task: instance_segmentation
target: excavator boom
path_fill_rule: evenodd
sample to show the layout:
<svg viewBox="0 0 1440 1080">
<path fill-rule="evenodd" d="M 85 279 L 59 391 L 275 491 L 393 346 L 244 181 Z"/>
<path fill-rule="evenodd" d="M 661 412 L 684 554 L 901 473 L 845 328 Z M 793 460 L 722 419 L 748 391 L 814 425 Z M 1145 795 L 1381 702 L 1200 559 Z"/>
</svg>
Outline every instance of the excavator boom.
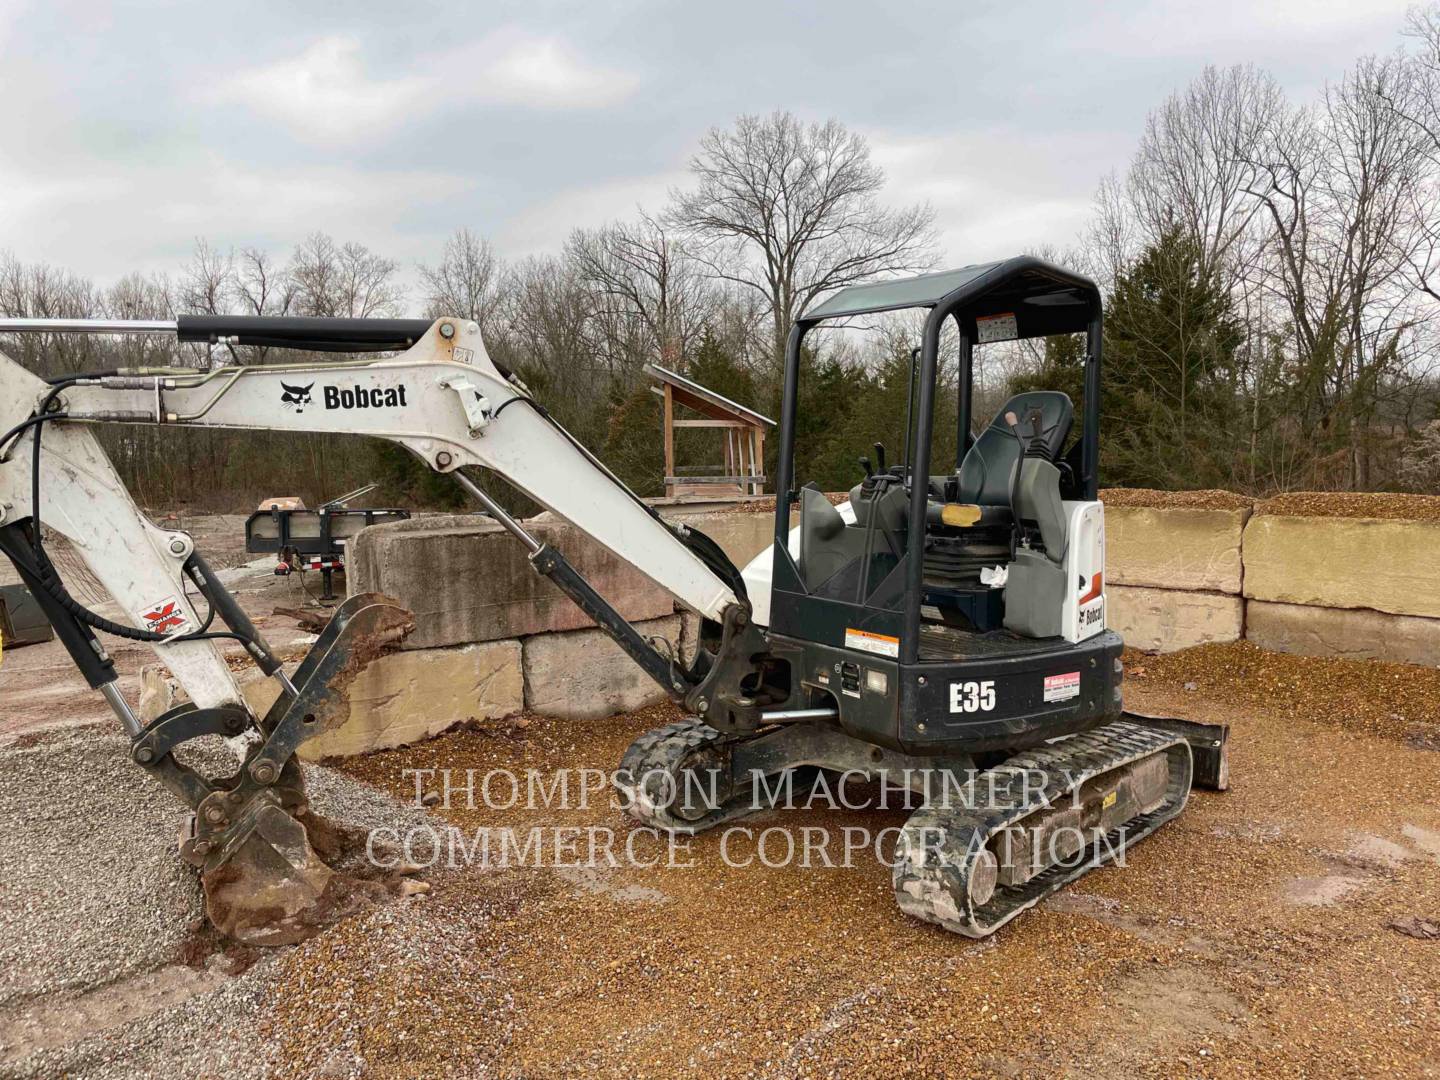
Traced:
<svg viewBox="0 0 1440 1080">
<path fill-rule="evenodd" d="M 132 739 L 132 758 L 189 804 L 195 816 L 181 854 L 203 869 L 210 916 L 223 931 L 261 944 L 297 940 L 340 909 L 338 878 L 311 842 L 319 829 L 309 814 L 294 753 L 300 743 L 346 720 L 349 684 L 364 666 L 414 628 L 410 614 L 382 596 L 356 596 L 345 602 L 292 679 L 183 532 L 158 528 L 140 512 L 94 436 L 93 425 L 113 423 L 367 435 L 400 444 L 440 474 L 449 474 L 529 550 L 532 564 L 571 597 L 676 700 L 701 698 L 724 664 L 680 665 L 677 649 L 660 650 L 618 614 L 558 552 L 537 540 L 462 469 L 481 465 L 569 522 L 673 595 L 684 607 L 725 628 L 724 643 L 745 632 L 748 611 L 738 571 L 703 535 L 667 523 L 556 423 L 515 378 L 492 363 L 474 321 L 375 320 L 190 317 L 167 323 L 0 320 L 0 332 L 170 333 L 180 340 L 338 352 L 403 350 L 382 358 L 191 369 L 135 369 L 42 380 L 0 353 L 0 545 L 35 594 L 92 687 L 104 693 Z M 115 685 L 115 671 L 94 630 L 147 641 L 192 699 L 144 727 Z M 124 622 L 102 618 L 71 599 L 46 555 L 41 524 L 66 538 L 124 612 Z M 250 716 L 216 641 L 237 638 L 265 673 L 281 680 L 283 693 L 267 717 Z M 216 781 L 175 761 L 174 747 L 204 734 L 247 735 L 250 741 L 239 772 Z M 203 619 L 189 587 L 206 599 Z"/>
</svg>

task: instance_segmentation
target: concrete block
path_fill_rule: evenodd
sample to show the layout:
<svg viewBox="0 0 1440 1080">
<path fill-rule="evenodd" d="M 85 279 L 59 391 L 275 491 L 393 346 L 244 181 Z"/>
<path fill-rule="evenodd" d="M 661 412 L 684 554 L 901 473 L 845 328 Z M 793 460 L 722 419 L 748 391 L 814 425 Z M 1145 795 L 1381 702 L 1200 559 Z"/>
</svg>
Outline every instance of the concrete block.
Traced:
<svg viewBox="0 0 1440 1080">
<path fill-rule="evenodd" d="M 1244 594 L 1256 600 L 1336 608 L 1367 608 L 1392 614 L 1440 618 L 1440 524 L 1386 519 L 1305 517 L 1257 514 L 1247 524 L 1244 537 Z"/>
<path fill-rule="evenodd" d="M 523 642 L 525 706 L 534 712 L 565 719 L 593 719 L 643 707 L 665 699 L 665 692 L 627 656 L 602 630 L 592 629 L 530 637 Z M 679 615 L 640 623 L 638 629 L 646 635 L 666 638 L 679 649 L 682 644 L 682 624 Z"/>
<path fill-rule="evenodd" d="M 164 664 L 151 664 L 143 667 L 140 674 L 141 686 L 136 712 L 141 722 L 147 724 L 177 705 L 191 700 Z M 255 715 L 263 717 L 280 694 L 280 685 L 275 679 L 265 676 L 257 667 L 249 666 L 233 673 L 234 679 L 245 703 Z M 285 664 L 286 673 L 293 675 L 298 663 Z"/>
<path fill-rule="evenodd" d="M 1208 642 L 1228 642 L 1240 639 L 1244 626 L 1244 602 L 1240 597 L 1221 593 L 1195 592 L 1112 585 L 1106 588 L 1108 627 L 1120 633 L 1129 646 L 1148 651 L 1171 652 Z"/>
<path fill-rule="evenodd" d="M 759 553 L 770 548 L 774 539 L 774 512 L 737 512 L 692 515 L 673 513 L 665 515 L 698 529 L 716 542 L 737 567 L 742 568 Z"/>
<path fill-rule="evenodd" d="M 350 553 L 350 591 L 379 591 L 394 597 L 416 615 L 416 628 L 403 647 L 412 650 L 504 639 L 591 626 L 592 622 L 571 600 L 530 566 L 525 548 L 487 518 L 446 516 L 421 518 L 365 529 L 357 538 Z M 674 601 L 665 590 L 567 524 L 553 521 L 536 523 L 532 530 L 539 539 L 558 548 L 625 619 L 631 622 L 672 614 Z"/>
<path fill-rule="evenodd" d="M 356 679 L 350 689 L 350 718 L 344 724 L 301 745 L 298 756 L 309 760 L 353 755 L 411 744 L 437 734 L 461 721 L 504 717 L 522 712 L 525 703 L 521 643 L 512 640 L 469 644 L 461 647 L 390 653 L 373 662 Z"/>
<path fill-rule="evenodd" d="M 1159 588 L 1212 591 L 1239 594 L 1242 583 L 1242 537 L 1250 509 L 1195 509 L 1106 506 L 1106 583 Z"/>
<path fill-rule="evenodd" d="M 431 650 L 393 652 L 377 659 L 356 678 L 350 689 L 350 714 L 347 722 L 300 745 L 298 757 L 311 761 L 403 746 L 432 736 L 463 720 L 500 718 L 522 712 L 525 703 L 521 643 L 511 640 Z M 141 721 L 148 722 L 186 698 L 162 666 L 153 664 L 142 670 Z M 281 693 L 279 683 L 252 666 L 236 672 L 236 682 L 247 705 L 255 715 L 264 717 Z M 286 671 L 293 676 L 297 663 L 286 664 Z"/>
<path fill-rule="evenodd" d="M 1339 609 L 1251 600 L 1247 605 L 1245 636 L 1262 647 L 1277 651 L 1310 655 L 1382 660 L 1432 666 L 1440 665 L 1440 619 L 1395 615 L 1365 609 Z"/>
</svg>

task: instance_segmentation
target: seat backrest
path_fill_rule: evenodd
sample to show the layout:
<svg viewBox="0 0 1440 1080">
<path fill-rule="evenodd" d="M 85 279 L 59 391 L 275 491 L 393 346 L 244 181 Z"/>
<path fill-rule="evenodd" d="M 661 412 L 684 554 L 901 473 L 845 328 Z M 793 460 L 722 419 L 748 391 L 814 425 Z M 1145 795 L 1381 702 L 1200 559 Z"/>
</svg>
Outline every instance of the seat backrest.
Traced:
<svg viewBox="0 0 1440 1080">
<path fill-rule="evenodd" d="M 1033 418 L 1038 410 L 1040 433 L 1053 461 L 1058 458 L 1073 425 L 1073 406 L 1068 396 L 1060 391 L 1032 391 L 1017 395 L 1008 400 L 966 453 L 958 475 L 958 502 L 990 506 L 1009 505 L 1012 473 L 1023 449 L 1005 419 L 1007 413 L 1013 412 L 1019 420 L 1019 429 L 1027 447 L 1033 435 Z"/>
</svg>

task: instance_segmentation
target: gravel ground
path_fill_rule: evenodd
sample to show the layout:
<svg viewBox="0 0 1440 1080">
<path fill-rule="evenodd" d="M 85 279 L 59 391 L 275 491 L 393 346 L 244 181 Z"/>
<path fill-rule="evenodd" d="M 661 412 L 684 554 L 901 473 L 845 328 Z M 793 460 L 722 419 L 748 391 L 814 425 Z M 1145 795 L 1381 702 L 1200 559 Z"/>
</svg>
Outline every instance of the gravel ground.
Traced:
<svg viewBox="0 0 1440 1080">
<path fill-rule="evenodd" d="M 1389 737 L 1419 745 L 1431 743 L 1440 748 L 1440 669 L 1395 663 L 1268 652 L 1249 641 L 1207 644 L 1171 654 L 1147 655 L 1131 649 L 1126 652 L 1128 691 L 1162 688 L 1208 700 L 1231 702 L 1243 708 L 1291 710 L 1316 722 Z"/>
<path fill-rule="evenodd" d="M 1196 794 L 1185 813 L 1130 853 L 1127 866 L 1102 869 L 981 943 L 907 920 L 894 906 L 887 869 L 865 851 L 848 866 L 727 866 L 713 833 L 683 847 L 674 866 L 456 868 L 430 873 L 433 893 L 383 905 L 239 972 L 246 956 L 187 952 L 198 895 L 193 875 L 173 857 L 176 805 L 123 760 L 119 738 L 95 728 L 28 736 L 0 751 L 0 866 L 0 1076 L 171 1077 L 656 1076 L 1440 1076 L 1440 942 L 1410 936 L 1417 919 L 1440 921 L 1440 754 L 1410 743 L 1413 732 L 1361 707 L 1368 699 L 1403 700 L 1406 722 L 1429 723 L 1434 709 L 1428 669 L 1266 654 L 1249 646 L 1209 647 L 1164 657 L 1131 656 L 1127 694 L 1134 707 L 1231 723 L 1234 791 Z M 308 774 L 317 808 L 366 827 L 447 822 L 464 830 L 565 825 L 611 828 L 623 843 L 630 826 L 604 796 L 567 809 L 413 808 L 416 769 L 611 769 L 632 737 L 674 714 L 662 707 L 588 724 L 529 717 L 484 725 Z M 854 811 L 790 809 L 745 822 L 755 827 L 895 827 L 906 814 L 876 806 Z M 88 803 L 71 813 L 37 790 Z M 664 854 L 661 842 L 643 837 L 640 855 Z"/>
<path fill-rule="evenodd" d="M 440 885 L 431 904 L 479 905 L 492 916 L 469 923 L 471 958 L 504 979 L 503 1010 L 487 1018 L 489 1043 L 467 1043 L 438 1070 L 458 1075 L 741 1076 L 1015 1075 L 1236 1076 L 1426 1075 L 1440 1068 L 1440 970 L 1435 945 L 1392 930 L 1391 921 L 1440 915 L 1440 819 L 1433 801 L 1440 756 L 1381 737 L 1285 697 L 1242 709 L 1224 695 L 1187 690 L 1180 661 L 1131 690 L 1136 704 L 1231 722 L 1236 789 L 1227 795 L 1197 794 L 1186 813 L 1131 853 L 1128 867 L 1104 869 L 983 943 L 970 942 L 906 920 L 894 907 L 887 870 L 869 857 L 848 868 L 726 867 L 713 834 L 694 841 L 686 869 L 620 869 L 581 880 L 554 870 L 472 872 Z M 568 768 L 612 765 L 632 736 L 667 716 L 656 709 L 645 715 L 589 725 L 536 722 L 519 730 L 458 733 L 429 744 L 352 762 L 346 771 L 401 794 L 412 789 L 405 768 Z M 405 1075 L 383 1063 L 426 1031 L 437 1005 L 403 990 L 355 1022 L 373 1043 L 367 1076 Z M 539 820 L 626 827 L 617 811 L 596 806 L 585 812 L 437 811 L 467 831 L 481 825 L 527 827 Z M 755 825 L 834 826 L 834 813 L 796 810 L 756 819 Z M 843 823 L 877 828 L 903 821 L 902 811 L 874 809 L 846 815 Z M 303 1015 L 325 1011 L 332 994 L 323 991 L 284 1006 Z M 281 1044 L 304 1054 L 312 1032 L 291 1026 Z M 368 962 L 361 965 L 372 997 L 388 969 Z M 335 978 L 354 976 L 347 957 Z"/>
</svg>

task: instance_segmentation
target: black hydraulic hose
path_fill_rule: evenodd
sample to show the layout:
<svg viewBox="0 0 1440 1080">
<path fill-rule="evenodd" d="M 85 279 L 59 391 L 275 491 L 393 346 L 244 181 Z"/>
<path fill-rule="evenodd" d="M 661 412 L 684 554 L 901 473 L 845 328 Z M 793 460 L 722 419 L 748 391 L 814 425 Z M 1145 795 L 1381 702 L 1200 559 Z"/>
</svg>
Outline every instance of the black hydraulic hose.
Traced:
<svg viewBox="0 0 1440 1080">
<path fill-rule="evenodd" d="M 61 412 L 53 413 L 37 414 L 16 425 L 0 438 L 0 461 L 5 460 L 9 452 L 19 440 L 19 436 L 23 434 L 25 430 L 48 421 L 68 417 L 68 412 Z"/>
<path fill-rule="evenodd" d="M 119 369 L 108 369 L 96 372 L 75 373 L 49 377 L 45 377 L 44 381 L 52 385 L 62 384 L 71 385 L 83 379 L 99 379 L 119 376 Z"/>
<path fill-rule="evenodd" d="M 38 414 L 26 423 L 34 429 L 31 478 L 31 544 L 37 566 L 37 577 L 44 590 L 70 614 L 84 624 L 123 639 L 152 643 L 224 639 L 233 639 L 249 646 L 251 641 L 238 633 L 207 631 L 213 617 L 213 610 L 208 615 L 200 630 L 191 634 L 172 637 L 114 622 L 87 609 L 72 597 L 56 575 L 43 547 L 40 507 L 40 460 L 44 419 L 58 419 L 62 414 L 49 412 L 49 407 L 58 395 L 73 382 L 54 385 L 42 402 Z"/>
</svg>

